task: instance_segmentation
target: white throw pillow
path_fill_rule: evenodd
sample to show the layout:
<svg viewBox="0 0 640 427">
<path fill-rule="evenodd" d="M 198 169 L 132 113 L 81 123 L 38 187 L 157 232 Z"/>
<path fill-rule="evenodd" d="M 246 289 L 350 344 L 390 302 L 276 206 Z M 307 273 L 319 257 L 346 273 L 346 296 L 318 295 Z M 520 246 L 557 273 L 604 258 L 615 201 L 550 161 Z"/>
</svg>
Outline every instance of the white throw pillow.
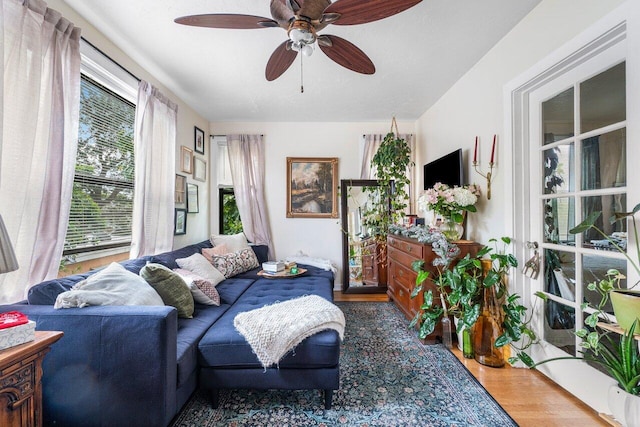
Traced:
<svg viewBox="0 0 640 427">
<path fill-rule="evenodd" d="M 161 306 L 165 305 L 159 294 L 142 278 L 126 269 L 121 265 L 114 262 L 102 270 L 77 283 L 71 290 L 59 294 L 54 305 L 55 309 L 78 307 L 116 305 L 140 305 Z"/>
<path fill-rule="evenodd" d="M 201 254 L 196 253 L 186 258 L 176 259 L 176 262 L 180 268 L 188 270 L 212 282 L 214 286 L 224 280 L 225 276 L 218 270 Z"/>
<path fill-rule="evenodd" d="M 226 245 L 228 254 L 229 253 L 237 252 L 250 247 L 246 238 L 243 232 L 232 235 L 212 235 L 210 239 L 213 246 Z"/>
</svg>

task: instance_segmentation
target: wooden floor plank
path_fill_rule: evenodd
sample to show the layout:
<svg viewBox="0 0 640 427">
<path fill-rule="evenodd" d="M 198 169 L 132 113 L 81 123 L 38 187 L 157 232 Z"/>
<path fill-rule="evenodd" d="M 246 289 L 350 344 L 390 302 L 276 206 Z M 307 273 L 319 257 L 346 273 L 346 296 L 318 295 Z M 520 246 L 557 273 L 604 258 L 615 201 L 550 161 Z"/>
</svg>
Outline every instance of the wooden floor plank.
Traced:
<svg viewBox="0 0 640 427">
<path fill-rule="evenodd" d="M 454 353 L 483 386 L 516 422 L 522 427 L 537 427 L 541 425 L 546 427 L 585 426 L 609 426 L 595 411 L 556 384 L 539 372 L 507 366 L 499 369 L 484 366 L 471 359 L 465 359 L 456 347 Z M 340 292 L 334 292 L 334 301 L 370 301 L 381 302 L 388 301 L 388 297 L 384 294 L 344 294 Z"/>
</svg>

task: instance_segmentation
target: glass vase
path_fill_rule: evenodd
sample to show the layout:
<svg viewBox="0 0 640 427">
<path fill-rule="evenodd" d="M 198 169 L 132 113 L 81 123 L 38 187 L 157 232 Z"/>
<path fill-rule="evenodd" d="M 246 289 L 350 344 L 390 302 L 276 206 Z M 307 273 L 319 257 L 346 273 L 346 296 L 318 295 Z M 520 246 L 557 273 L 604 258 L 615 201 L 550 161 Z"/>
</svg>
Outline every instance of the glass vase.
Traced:
<svg viewBox="0 0 640 427">
<path fill-rule="evenodd" d="M 474 351 L 472 338 L 471 329 L 465 328 L 462 332 L 462 346 L 463 356 L 466 358 L 474 358 Z"/>
<path fill-rule="evenodd" d="M 494 367 L 501 367 L 505 365 L 504 352 L 502 348 L 495 348 L 495 342 L 503 334 L 503 314 L 501 305 L 496 292 L 496 286 L 492 286 L 483 288 L 483 296 L 480 315 L 475 324 L 473 330 L 473 344 L 476 361 L 484 365 Z M 483 260 L 483 265 L 485 268 L 491 268 L 491 261 Z"/>
<path fill-rule="evenodd" d="M 449 218 L 445 218 L 439 226 L 439 230 L 449 242 L 460 240 L 464 232 L 464 229 L 462 225 L 456 222 Z"/>
</svg>

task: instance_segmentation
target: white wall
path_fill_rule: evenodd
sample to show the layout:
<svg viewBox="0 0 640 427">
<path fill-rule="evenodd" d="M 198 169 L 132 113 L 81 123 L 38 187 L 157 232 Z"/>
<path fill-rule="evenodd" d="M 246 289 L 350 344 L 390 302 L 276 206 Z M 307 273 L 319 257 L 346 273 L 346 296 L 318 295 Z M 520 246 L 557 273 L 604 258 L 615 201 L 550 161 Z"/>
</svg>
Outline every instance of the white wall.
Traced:
<svg viewBox="0 0 640 427">
<path fill-rule="evenodd" d="M 358 179 L 360 172 L 360 148 L 359 144 L 363 134 L 378 133 L 385 134 L 390 131 L 391 117 L 388 122 L 346 123 L 324 123 L 314 122 L 300 123 L 278 122 L 248 123 L 225 123 L 211 122 L 210 127 L 211 134 L 263 134 L 266 147 L 266 167 L 265 176 L 267 191 L 266 197 L 276 258 L 280 259 L 294 254 L 300 250 L 311 256 L 329 259 L 341 269 L 342 257 L 342 247 L 340 219 L 328 219 L 286 218 L 286 157 L 339 157 L 339 179 Z M 400 133 L 415 133 L 413 122 L 405 122 L 399 121 L 398 125 Z M 218 219 L 217 210 L 213 210 L 212 220 L 217 224 Z M 341 284 L 341 270 L 336 276 L 336 285 Z M 212 187 L 216 195 L 218 190 Z M 218 228 L 212 225 L 213 230 Z"/>
<path fill-rule="evenodd" d="M 130 72 L 139 78 L 147 81 L 160 89 L 165 95 L 178 104 L 177 144 L 176 149 L 176 172 L 183 175 L 187 175 L 180 171 L 179 159 L 180 153 L 180 145 L 184 145 L 192 149 L 194 148 L 194 125 L 204 130 L 208 129 L 208 121 L 201 116 L 165 87 L 155 78 L 138 65 L 134 60 L 125 54 L 101 33 L 61 0 L 47 0 L 48 6 L 60 12 L 76 26 L 82 28 L 82 37 L 88 41 Z M 192 175 L 188 175 L 188 181 L 195 183 L 199 186 L 200 194 L 200 212 L 196 214 L 188 214 L 187 223 L 187 235 L 175 236 L 174 241 L 174 247 L 178 248 L 194 242 L 204 240 L 209 233 L 208 187 L 210 180 L 207 176 L 207 182 L 194 181 Z"/>
<path fill-rule="evenodd" d="M 477 213 L 469 215 L 467 231 L 467 238 L 486 243 L 489 238 L 511 234 L 511 166 L 510 147 L 505 146 L 504 111 L 510 107 L 503 104 L 503 91 L 505 85 L 625 1 L 621 0 L 544 0 L 528 15 L 464 76 L 433 106 L 416 122 L 418 165 L 433 160 L 455 148 L 463 147 L 466 168 L 465 176 L 469 182 L 477 182 L 486 193 L 486 181 L 472 170 L 474 137 L 478 135 L 481 141 L 479 159 L 483 172 L 487 171 L 490 154 L 492 134 L 498 134 L 496 165 L 493 175 L 491 201 L 482 196 Z"/>
</svg>

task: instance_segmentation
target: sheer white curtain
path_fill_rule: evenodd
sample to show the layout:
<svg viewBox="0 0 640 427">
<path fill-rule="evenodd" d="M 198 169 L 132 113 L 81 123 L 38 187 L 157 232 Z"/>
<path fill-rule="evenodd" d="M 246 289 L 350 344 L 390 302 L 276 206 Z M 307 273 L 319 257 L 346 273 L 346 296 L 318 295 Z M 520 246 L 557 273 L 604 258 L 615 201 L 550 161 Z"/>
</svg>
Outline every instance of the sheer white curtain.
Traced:
<svg viewBox="0 0 640 427">
<path fill-rule="evenodd" d="M 269 259 L 274 259 L 274 252 L 269 224 L 269 220 L 264 191 L 265 161 L 263 137 L 259 135 L 227 135 L 227 141 L 228 153 L 235 197 L 245 235 L 253 244 L 269 245 Z"/>
<path fill-rule="evenodd" d="M 41 0 L 2 0 L 1 27 L 4 68 L 2 83 L 2 128 L 0 144 L 0 210 L 13 243 L 20 268 L 16 271 L 0 276 L 0 302 L 13 302 L 23 299 L 29 286 L 44 280 L 56 277 L 61 259 L 69 214 L 77 146 L 80 88 L 80 55 L 79 50 L 80 30 Z"/>
<path fill-rule="evenodd" d="M 361 169 L 360 179 L 376 179 L 376 171 L 374 166 L 372 169 L 371 162 L 386 135 L 378 134 L 368 134 L 364 136 L 364 145 Z M 407 176 L 411 183 L 408 193 L 410 197 L 409 200 L 408 213 L 413 212 L 413 201 L 415 198 L 416 185 L 414 185 L 415 175 L 415 166 L 413 165 L 407 171 Z M 410 156 L 412 164 L 415 164 L 415 140 L 412 134 L 399 134 L 398 136 L 406 141 L 411 151 L 411 155 Z"/>
<path fill-rule="evenodd" d="M 132 233 L 131 258 L 169 251 L 173 246 L 174 202 L 175 172 L 177 133 L 177 106 L 148 82 L 140 81 L 136 109 L 134 144 L 135 148 L 135 184 Z"/>
</svg>

